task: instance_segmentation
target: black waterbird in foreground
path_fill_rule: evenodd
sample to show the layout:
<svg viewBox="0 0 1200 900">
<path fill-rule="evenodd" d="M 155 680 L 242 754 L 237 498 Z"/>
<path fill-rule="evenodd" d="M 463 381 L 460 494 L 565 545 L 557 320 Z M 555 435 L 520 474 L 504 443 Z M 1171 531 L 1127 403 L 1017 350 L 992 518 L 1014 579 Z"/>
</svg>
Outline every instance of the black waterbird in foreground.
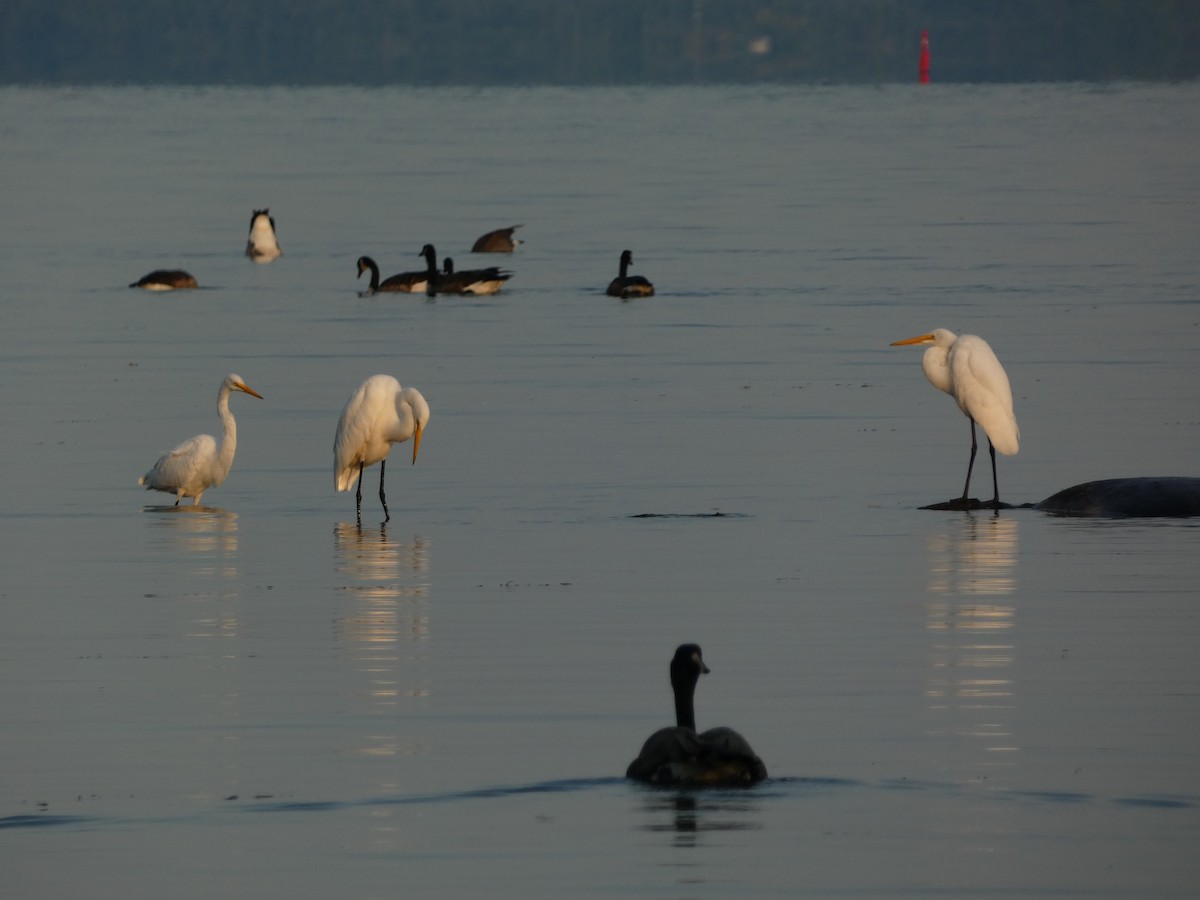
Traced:
<svg viewBox="0 0 1200 900">
<path fill-rule="evenodd" d="M 637 757 L 628 767 L 626 774 L 629 778 L 664 786 L 702 786 L 721 787 L 750 785 L 767 778 L 766 768 L 744 737 L 729 727 L 712 728 L 701 733 L 696 732 L 693 698 L 699 676 L 710 671 L 704 663 L 700 647 L 695 644 L 684 644 L 678 647 L 670 664 L 670 679 L 674 693 L 677 725 L 655 731 L 646 741 Z"/>
</svg>

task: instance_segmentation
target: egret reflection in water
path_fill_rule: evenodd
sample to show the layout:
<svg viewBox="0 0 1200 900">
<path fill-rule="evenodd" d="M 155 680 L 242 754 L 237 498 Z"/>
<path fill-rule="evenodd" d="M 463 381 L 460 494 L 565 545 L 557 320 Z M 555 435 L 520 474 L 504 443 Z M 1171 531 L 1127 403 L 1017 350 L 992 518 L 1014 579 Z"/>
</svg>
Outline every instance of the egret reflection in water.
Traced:
<svg viewBox="0 0 1200 900">
<path fill-rule="evenodd" d="M 380 726 L 361 736 L 357 753 L 374 756 L 409 755 L 425 751 L 420 737 L 401 733 L 394 714 L 399 708 L 422 703 L 431 695 L 429 645 L 431 634 L 429 603 L 431 562 L 429 541 L 416 534 L 405 541 L 390 538 L 386 524 L 366 529 L 356 523 L 340 522 L 334 528 L 334 557 L 336 573 L 343 579 L 338 588 L 342 599 L 335 624 L 341 648 L 360 680 L 358 695 L 364 699 L 367 713 L 385 717 Z"/>
<path fill-rule="evenodd" d="M 146 507 L 147 511 L 160 512 L 164 514 L 146 517 L 144 521 L 151 530 L 149 545 L 163 551 L 182 552 L 197 562 L 196 574 L 218 574 L 228 577 L 236 576 L 239 551 L 238 534 L 238 514 L 224 509 L 202 506 L 166 506 L 162 507 Z"/>
<path fill-rule="evenodd" d="M 1014 634 L 1018 521 L 994 516 L 976 517 L 969 514 L 928 538 L 929 578 L 926 603 L 927 629 L 931 636 L 931 672 L 925 696 L 932 721 L 928 734 L 946 740 L 965 739 L 979 742 L 983 752 L 980 769 L 1012 765 L 1012 753 L 1017 750 L 1010 725 L 1016 698 L 1011 671 L 1015 656 Z"/>
</svg>

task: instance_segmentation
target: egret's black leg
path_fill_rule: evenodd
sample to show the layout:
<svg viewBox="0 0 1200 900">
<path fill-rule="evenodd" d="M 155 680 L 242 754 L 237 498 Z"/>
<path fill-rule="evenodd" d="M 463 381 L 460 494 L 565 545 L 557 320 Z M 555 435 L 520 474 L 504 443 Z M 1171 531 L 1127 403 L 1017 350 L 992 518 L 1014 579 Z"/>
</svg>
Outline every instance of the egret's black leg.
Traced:
<svg viewBox="0 0 1200 900">
<path fill-rule="evenodd" d="M 360 460 L 360 470 L 357 483 L 356 496 L 356 516 L 361 519 L 361 506 L 362 494 L 361 490 L 363 478 L 363 462 Z"/>
<path fill-rule="evenodd" d="M 385 522 L 390 520 L 390 514 L 387 507 L 384 489 L 384 479 L 386 460 L 382 460 L 380 464 L 381 468 L 379 495 L 385 514 Z"/>
<path fill-rule="evenodd" d="M 994 497 L 992 503 L 994 508 L 999 509 L 1000 503 L 998 493 L 998 483 L 996 469 L 996 452 L 989 437 L 989 448 L 992 466 L 993 477 Z"/>
<path fill-rule="evenodd" d="M 971 449 L 970 458 L 962 500 L 968 500 L 969 488 L 974 460 L 976 456 L 977 446 L 975 423 L 974 419 L 970 417 L 972 442 Z"/>
</svg>

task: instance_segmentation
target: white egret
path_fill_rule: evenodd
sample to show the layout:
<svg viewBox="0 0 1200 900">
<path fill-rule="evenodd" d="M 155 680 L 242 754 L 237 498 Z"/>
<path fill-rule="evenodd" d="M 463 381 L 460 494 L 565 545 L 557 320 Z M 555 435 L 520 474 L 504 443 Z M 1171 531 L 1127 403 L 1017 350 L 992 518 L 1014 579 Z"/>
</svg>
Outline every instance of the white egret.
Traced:
<svg viewBox="0 0 1200 900">
<path fill-rule="evenodd" d="M 430 417 L 430 408 L 422 394 L 413 387 L 403 388 L 394 376 L 377 374 L 366 379 L 347 401 L 339 419 L 334 440 L 334 466 L 335 486 L 338 492 L 348 492 L 357 482 L 356 513 L 361 516 L 361 481 L 364 468 L 379 462 L 381 467 L 379 495 L 385 514 L 385 521 L 390 520 L 384 489 L 386 459 L 393 444 L 413 439 L 412 464 L 416 462 L 422 435 Z"/>
<path fill-rule="evenodd" d="M 471 252 L 478 253 L 512 253 L 520 243 L 524 243 L 519 239 L 514 239 L 513 232 L 523 225 L 515 225 L 510 227 L 491 231 L 478 238 L 473 245 Z"/>
<path fill-rule="evenodd" d="M 606 291 L 608 295 L 627 299 L 633 297 L 654 296 L 654 286 L 646 278 L 636 275 L 632 276 L 628 275 L 628 268 L 632 261 L 632 254 L 630 250 L 624 250 L 621 255 L 619 263 L 619 275 L 611 281 Z"/>
<path fill-rule="evenodd" d="M 253 210 L 245 254 L 254 261 L 262 263 L 270 262 L 282 255 L 282 251 L 277 242 L 274 218 L 270 216 L 269 209 Z"/>
<path fill-rule="evenodd" d="M 647 739 L 638 756 L 628 767 L 626 777 L 661 785 L 694 785 L 726 786 L 751 784 L 767 778 L 766 768 L 744 737 L 729 727 L 717 727 L 701 733 L 696 733 L 693 699 L 695 688 L 700 676 L 710 671 L 703 661 L 701 649 L 697 644 L 685 644 L 678 647 L 670 664 L 670 678 L 675 698 L 676 726 L 659 729 Z"/>
<path fill-rule="evenodd" d="M 222 381 L 218 396 L 217 409 L 224 428 L 223 439 L 219 447 L 214 437 L 207 434 L 196 435 L 160 457 L 154 466 L 138 480 L 148 490 L 156 490 L 176 494 L 176 507 L 185 496 L 194 497 L 193 505 L 198 505 L 207 488 L 220 486 L 228 474 L 235 454 L 237 442 L 236 422 L 229 408 L 229 399 L 233 390 L 242 391 L 262 400 L 262 395 L 249 387 L 240 376 L 231 373 Z"/>
<path fill-rule="evenodd" d="M 156 291 L 179 289 L 193 289 L 198 287 L 197 280 L 189 273 L 183 270 L 171 270 L 159 269 L 151 272 L 144 276 L 136 282 L 130 283 L 129 287 L 134 287 Z"/>
<path fill-rule="evenodd" d="M 990 346 L 980 337 L 967 334 L 959 336 L 945 329 L 937 329 L 930 333 L 894 342 L 890 346 L 931 345 L 924 353 L 922 362 L 924 373 L 932 385 L 954 397 L 960 409 L 970 419 L 972 445 L 966 480 L 961 502 L 965 504 L 968 497 L 972 468 L 977 449 L 975 422 L 982 426 L 988 438 L 992 465 L 994 495 L 991 505 L 999 509 L 998 482 L 996 472 L 996 452 L 1006 455 L 1015 455 L 1019 449 L 1019 429 L 1013 410 L 1012 393 L 1006 373 Z"/>
</svg>

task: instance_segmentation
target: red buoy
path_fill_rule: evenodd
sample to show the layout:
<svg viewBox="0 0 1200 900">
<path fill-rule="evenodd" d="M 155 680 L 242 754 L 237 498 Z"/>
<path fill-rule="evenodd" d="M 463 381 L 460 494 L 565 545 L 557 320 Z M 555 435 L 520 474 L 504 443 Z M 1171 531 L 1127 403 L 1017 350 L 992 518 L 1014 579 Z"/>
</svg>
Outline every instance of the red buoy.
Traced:
<svg viewBox="0 0 1200 900">
<path fill-rule="evenodd" d="M 921 45 L 919 67 L 919 77 L 920 83 L 925 84 L 929 83 L 930 79 L 930 61 L 929 38 L 927 30 L 923 30 L 921 34 Z"/>
</svg>

